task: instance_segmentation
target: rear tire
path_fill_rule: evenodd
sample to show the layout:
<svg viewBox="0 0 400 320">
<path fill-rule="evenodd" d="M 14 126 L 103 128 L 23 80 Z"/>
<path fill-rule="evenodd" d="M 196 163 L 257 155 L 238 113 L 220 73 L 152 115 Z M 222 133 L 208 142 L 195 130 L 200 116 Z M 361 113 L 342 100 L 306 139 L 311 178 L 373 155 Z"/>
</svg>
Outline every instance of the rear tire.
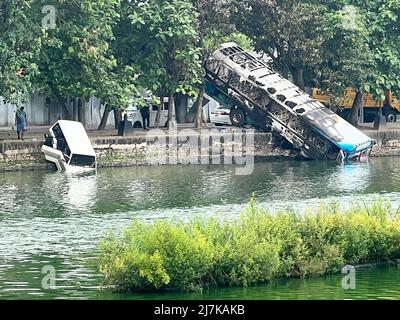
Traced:
<svg viewBox="0 0 400 320">
<path fill-rule="evenodd" d="M 244 126 L 246 120 L 246 116 L 245 112 L 242 109 L 238 108 L 234 108 L 236 109 L 232 109 L 230 115 L 230 119 L 233 125 L 237 127 L 243 127 L 243 124 Z"/>
<path fill-rule="evenodd" d="M 396 112 L 392 111 L 388 111 L 386 114 L 386 119 L 388 123 L 395 123 L 397 120 L 397 116 Z"/>
</svg>

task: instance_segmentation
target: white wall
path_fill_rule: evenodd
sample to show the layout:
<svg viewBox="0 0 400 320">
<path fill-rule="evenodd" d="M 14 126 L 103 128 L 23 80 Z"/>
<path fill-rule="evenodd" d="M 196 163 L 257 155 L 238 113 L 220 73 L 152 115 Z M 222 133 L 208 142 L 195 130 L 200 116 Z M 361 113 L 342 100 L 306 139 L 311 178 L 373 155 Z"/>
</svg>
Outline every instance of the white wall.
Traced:
<svg viewBox="0 0 400 320">
<path fill-rule="evenodd" d="M 50 106 L 46 106 L 45 97 L 38 95 L 30 95 L 27 102 L 16 105 L 6 104 L 4 102 L 0 96 L 0 127 L 12 127 L 15 123 L 15 114 L 17 107 L 24 106 L 27 114 L 28 126 L 43 126 L 50 125 L 62 118 L 62 107 L 55 102 L 51 102 Z M 101 121 L 101 119 L 104 109 L 101 105 L 100 100 L 96 98 L 91 98 L 87 104 L 85 111 L 86 127 L 95 127 L 99 125 Z M 78 120 L 78 111 L 77 106 L 78 100 L 71 102 L 68 108 L 70 114 L 73 115 L 73 120 Z M 108 121 L 107 126 L 113 129 L 114 125 L 114 117 L 111 111 Z"/>
</svg>

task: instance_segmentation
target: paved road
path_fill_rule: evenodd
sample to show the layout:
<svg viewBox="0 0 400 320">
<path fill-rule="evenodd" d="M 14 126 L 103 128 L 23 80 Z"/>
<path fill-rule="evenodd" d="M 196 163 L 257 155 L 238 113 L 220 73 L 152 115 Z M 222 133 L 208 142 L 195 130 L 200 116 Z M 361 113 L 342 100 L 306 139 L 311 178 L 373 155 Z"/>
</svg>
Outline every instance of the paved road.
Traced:
<svg viewBox="0 0 400 320">
<path fill-rule="evenodd" d="M 24 137 L 25 141 L 38 140 L 44 138 L 44 134 L 47 133 L 49 127 L 33 127 L 27 129 L 29 130 L 24 133 Z M 111 137 L 117 137 L 117 130 L 108 129 L 103 131 L 99 131 L 95 128 L 88 128 L 87 131 L 90 138 Z M 16 131 L 8 130 L 0 130 L 0 141 L 9 140 L 18 140 Z M 149 131 L 145 131 L 142 129 L 135 129 L 135 135 L 144 135 Z"/>
<path fill-rule="evenodd" d="M 50 126 L 36 126 L 34 127 L 28 127 L 28 130 L 24 134 L 25 141 L 43 139 L 45 132 L 46 134 Z M 118 132 L 117 130 L 113 129 L 109 129 L 102 131 L 98 131 L 96 127 L 88 127 L 86 129 L 90 138 L 109 137 L 116 137 Z M 0 141 L 9 140 L 17 140 L 17 135 L 16 131 L 9 128 L 0 128 Z M 135 135 L 144 135 L 149 132 L 142 129 L 135 129 Z M 190 124 L 185 124 L 183 125 L 179 125 L 179 128 L 193 128 L 194 130 L 194 125 Z M 229 128 L 227 127 L 216 127 L 219 129 Z M 215 126 L 207 124 L 204 126 L 213 127 Z M 165 128 L 160 130 L 166 130 Z"/>
<path fill-rule="evenodd" d="M 38 126 L 36 127 L 28 127 L 28 131 L 25 134 L 25 140 L 29 141 L 30 140 L 42 139 L 50 126 Z M 113 137 L 117 136 L 117 130 L 112 129 L 108 129 L 103 131 L 98 131 L 96 127 L 88 127 L 87 130 L 89 137 L 93 138 L 102 137 Z M 11 128 L 0 128 L 0 140 L 17 140 L 17 135 L 15 130 L 11 130 Z M 393 131 L 400 130 L 400 121 L 395 123 L 389 123 L 387 131 Z M 361 130 L 366 131 L 373 130 L 373 124 L 363 124 L 360 128 Z M 135 135 L 144 135 L 148 132 L 141 129 L 135 129 Z M 193 128 L 193 125 L 188 124 L 185 128 Z M 229 128 L 233 128 L 231 127 L 216 127 L 220 129 Z"/>
</svg>

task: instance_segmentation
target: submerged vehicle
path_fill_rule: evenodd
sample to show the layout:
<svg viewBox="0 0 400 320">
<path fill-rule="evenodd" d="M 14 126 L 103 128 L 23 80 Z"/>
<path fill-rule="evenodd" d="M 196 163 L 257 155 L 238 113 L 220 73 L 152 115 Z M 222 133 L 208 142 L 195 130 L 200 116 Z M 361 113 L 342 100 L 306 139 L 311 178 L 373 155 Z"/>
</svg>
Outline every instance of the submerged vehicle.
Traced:
<svg viewBox="0 0 400 320">
<path fill-rule="evenodd" d="M 363 158 L 368 155 L 375 143 L 372 139 L 320 103 L 291 82 L 272 70 L 266 62 L 250 54 L 235 43 L 228 43 L 221 45 L 208 60 L 206 64 L 206 93 L 231 111 L 231 120 L 234 125 L 242 125 L 248 116 L 262 128 L 267 131 L 271 131 L 277 135 L 285 139 L 306 158 L 318 160 L 333 159 L 339 159 L 346 160 L 356 158 Z"/>
<path fill-rule="evenodd" d="M 60 120 L 49 129 L 49 133 L 45 135 L 46 141 L 42 147 L 42 151 L 45 155 L 45 159 L 50 162 L 54 163 L 59 171 L 67 171 L 71 172 L 78 171 L 78 172 L 96 169 L 97 163 L 96 154 L 85 129 L 82 123 L 73 121 Z"/>
</svg>

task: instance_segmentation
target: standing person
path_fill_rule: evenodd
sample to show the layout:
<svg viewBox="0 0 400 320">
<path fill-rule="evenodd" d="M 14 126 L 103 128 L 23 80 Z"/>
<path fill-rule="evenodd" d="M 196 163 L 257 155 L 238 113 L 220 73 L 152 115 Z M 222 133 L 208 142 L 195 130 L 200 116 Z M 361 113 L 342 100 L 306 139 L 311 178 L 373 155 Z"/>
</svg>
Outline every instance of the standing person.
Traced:
<svg viewBox="0 0 400 320">
<path fill-rule="evenodd" d="M 21 107 L 16 113 L 15 122 L 17 130 L 18 140 L 24 140 L 24 131 L 26 131 L 27 121 L 26 112 L 24 111 L 24 107 Z"/>
<path fill-rule="evenodd" d="M 150 126 L 150 114 L 149 107 L 146 105 L 140 109 L 140 111 L 142 118 L 143 122 L 143 126 L 144 130 L 150 130 L 148 129 Z"/>
</svg>

